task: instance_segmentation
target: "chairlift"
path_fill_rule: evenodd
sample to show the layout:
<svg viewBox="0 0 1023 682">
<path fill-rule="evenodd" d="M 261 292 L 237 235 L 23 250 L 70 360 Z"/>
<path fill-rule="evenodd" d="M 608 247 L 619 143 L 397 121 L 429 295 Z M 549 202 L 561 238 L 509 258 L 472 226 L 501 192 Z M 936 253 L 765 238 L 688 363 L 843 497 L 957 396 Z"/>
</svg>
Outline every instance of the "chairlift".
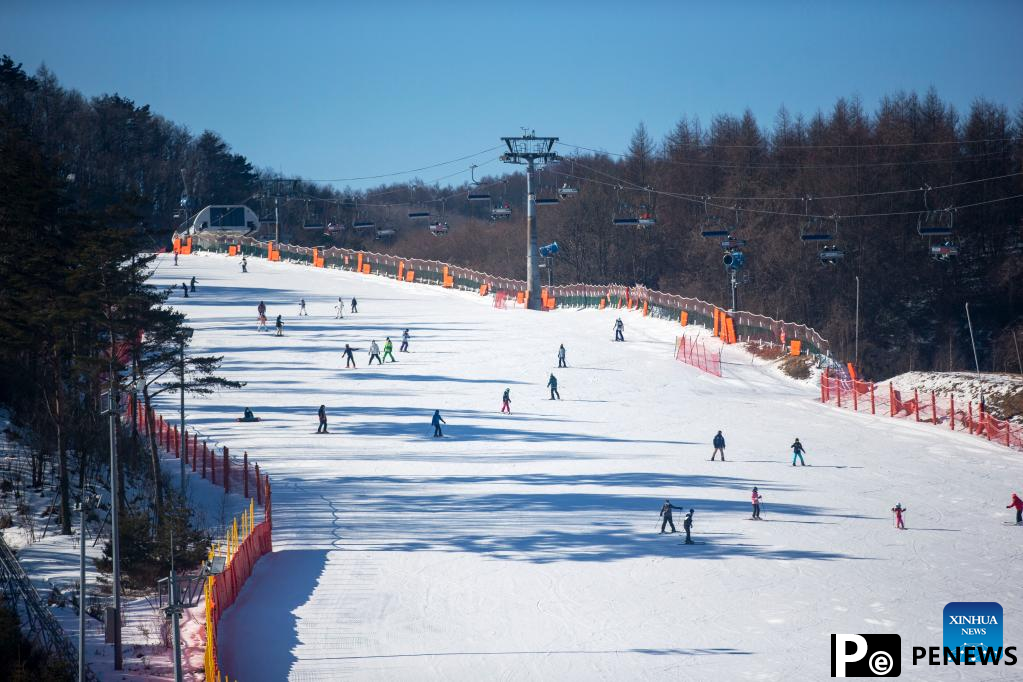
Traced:
<svg viewBox="0 0 1023 682">
<path fill-rule="evenodd" d="M 701 237 L 706 238 L 720 239 L 729 236 L 729 231 L 724 224 L 724 220 L 721 216 L 709 214 L 707 203 L 711 197 L 705 195 L 704 200 L 704 214 L 699 223 L 700 233 Z"/>
<path fill-rule="evenodd" d="M 310 200 L 306 199 L 305 213 L 303 219 L 303 229 L 321 231 L 325 228 L 323 222 L 314 218 L 310 218 Z"/>
<path fill-rule="evenodd" d="M 632 207 L 627 203 L 622 201 L 620 197 L 622 186 L 618 185 L 616 188 L 616 209 L 612 217 L 612 224 L 615 226 L 639 226 L 639 217 L 632 212 Z"/>
<path fill-rule="evenodd" d="M 375 240 L 384 240 L 392 238 L 396 235 L 396 230 L 392 228 L 377 228 L 375 232 Z"/>
<path fill-rule="evenodd" d="M 431 233 L 435 236 L 446 236 L 449 231 L 449 224 L 446 222 L 437 221 L 429 225 L 429 229 Z"/>
<path fill-rule="evenodd" d="M 353 219 L 352 228 L 356 230 L 371 229 L 375 228 L 375 222 L 369 218 L 366 211 L 359 211 L 357 205 L 357 200 L 353 202 L 353 215 L 357 217 Z"/>
<path fill-rule="evenodd" d="M 567 199 L 577 196 L 579 191 L 578 188 L 571 186 L 566 182 L 558 189 L 558 194 L 561 199 Z"/>
<path fill-rule="evenodd" d="M 946 262 L 959 255 L 959 246 L 950 241 L 947 241 L 939 245 L 932 245 L 930 248 L 931 257 L 939 261 Z"/>
<path fill-rule="evenodd" d="M 925 184 L 923 191 L 924 210 L 918 217 L 917 231 L 920 236 L 930 237 L 939 236 L 952 236 L 954 218 L 952 209 L 930 209 L 927 200 L 927 195 L 931 187 Z"/>
<path fill-rule="evenodd" d="M 474 164 L 470 166 L 471 180 L 470 188 L 467 195 L 468 202 L 481 202 L 485 201 L 489 202 L 491 198 L 490 194 L 479 190 L 480 184 L 474 177 L 474 171 L 478 166 Z"/>
<path fill-rule="evenodd" d="M 510 218 L 512 214 L 512 209 L 506 199 L 507 191 L 507 181 L 504 181 L 501 199 L 496 205 L 492 205 L 491 212 L 491 221 L 506 220 Z"/>
<path fill-rule="evenodd" d="M 827 245 L 822 248 L 818 255 L 820 262 L 827 265 L 834 265 L 844 258 L 844 252 L 836 245 Z"/>
<path fill-rule="evenodd" d="M 410 207 L 406 214 L 409 219 L 421 219 L 430 217 L 430 212 L 421 205 L 417 207 L 415 201 L 415 186 L 411 183 L 409 184 L 410 194 Z"/>
<path fill-rule="evenodd" d="M 810 242 L 832 241 L 833 236 L 822 219 L 817 216 L 810 216 L 808 212 L 809 201 L 812 201 L 812 197 L 808 196 L 803 198 L 805 219 L 800 226 L 800 240 L 805 243 Z"/>
<path fill-rule="evenodd" d="M 541 175 L 542 171 L 539 171 L 537 175 L 537 180 L 538 190 L 535 197 L 534 202 L 536 206 L 556 205 L 560 203 L 560 200 L 554 192 L 547 188 L 547 196 L 538 196 L 546 190 L 541 181 Z"/>
</svg>

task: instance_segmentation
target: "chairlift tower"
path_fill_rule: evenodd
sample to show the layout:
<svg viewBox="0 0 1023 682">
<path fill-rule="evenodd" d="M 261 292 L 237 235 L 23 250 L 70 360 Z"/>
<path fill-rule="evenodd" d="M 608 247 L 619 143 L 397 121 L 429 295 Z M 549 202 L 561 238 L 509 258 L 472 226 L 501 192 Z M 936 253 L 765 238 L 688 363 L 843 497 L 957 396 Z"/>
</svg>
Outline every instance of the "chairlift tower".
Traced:
<svg viewBox="0 0 1023 682">
<path fill-rule="evenodd" d="M 539 311 L 541 304 L 539 266 L 539 257 L 536 224 L 536 197 L 532 186 L 534 172 L 548 163 L 558 160 L 558 155 L 552 150 L 559 137 L 536 137 L 535 131 L 525 133 L 520 137 L 502 137 L 509 150 L 500 157 L 503 162 L 526 165 L 527 195 L 527 251 L 526 255 L 528 308 Z"/>
</svg>

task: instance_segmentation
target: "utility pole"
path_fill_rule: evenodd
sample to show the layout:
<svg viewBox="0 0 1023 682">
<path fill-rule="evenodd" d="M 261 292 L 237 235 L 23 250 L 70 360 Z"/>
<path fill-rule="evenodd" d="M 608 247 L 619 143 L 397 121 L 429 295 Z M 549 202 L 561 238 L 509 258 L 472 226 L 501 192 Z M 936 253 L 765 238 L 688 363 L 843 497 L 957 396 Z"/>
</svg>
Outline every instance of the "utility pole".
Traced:
<svg viewBox="0 0 1023 682">
<path fill-rule="evenodd" d="M 275 245 L 279 244 L 279 205 L 278 198 L 276 195 L 274 198 L 275 220 L 275 239 L 274 241 Z"/>
<path fill-rule="evenodd" d="M 180 382 L 180 426 L 181 430 L 178 445 L 178 454 L 180 465 L 180 486 L 183 495 L 185 490 L 185 482 L 186 472 L 184 450 L 186 440 L 185 427 L 185 341 L 183 337 L 180 343 L 180 358 L 179 362 Z"/>
<path fill-rule="evenodd" d="M 855 276 L 856 286 L 855 326 L 854 366 L 858 369 L 856 370 L 859 371 L 858 337 L 859 325 L 860 290 L 860 280 L 858 276 Z"/>
<path fill-rule="evenodd" d="M 85 557 L 86 498 L 84 484 L 80 492 L 80 533 L 79 537 L 80 549 L 80 570 L 79 575 L 80 581 L 78 599 L 79 620 L 78 655 L 78 681 L 86 681 L 85 642 L 85 590 L 86 582 Z"/>
<path fill-rule="evenodd" d="M 971 344 L 975 360 L 975 368 L 978 375 L 980 374 L 978 357 L 974 337 L 969 311 L 968 301 L 965 305 L 966 313 L 971 340 Z"/>
<path fill-rule="evenodd" d="M 541 281 L 539 275 L 539 270 L 536 219 L 535 211 L 536 201 L 532 186 L 534 173 L 536 169 L 558 159 L 558 155 L 551 150 L 557 141 L 558 137 L 537 137 L 534 130 L 520 137 L 502 137 L 509 150 L 500 157 L 505 163 L 526 164 L 527 198 L 527 249 L 526 256 L 528 309 L 539 310 L 542 304 L 540 295 Z"/>
<path fill-rule="evenodd" d="M 111 554 L 113 569 L 113 589 L 114 604 L 112 616 L 114 620 L 114 670 L 123 670 L 123 655 L 121 641 L 121 606 L 119 546 L 119 511 L 120 507 L 118 455 L 116 434 L 117 428 L 117 411 L 116 380 L 113 370 L 113 354 L 112 352 L 109 372 L 111 379 L 108 397 L 109 401 L 108 412 L 110 451 L 110 484 L 111 498 L 110 502 L 111 526 Z M 134 402 L 137 410 L 138 401 Z"/>
</svg>

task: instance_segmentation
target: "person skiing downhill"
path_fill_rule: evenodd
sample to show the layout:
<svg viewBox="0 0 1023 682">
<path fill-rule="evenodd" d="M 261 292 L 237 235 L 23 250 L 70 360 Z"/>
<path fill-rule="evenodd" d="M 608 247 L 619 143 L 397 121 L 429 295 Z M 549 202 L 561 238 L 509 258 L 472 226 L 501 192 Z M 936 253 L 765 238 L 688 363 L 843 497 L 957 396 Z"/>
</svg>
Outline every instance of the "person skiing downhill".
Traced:
<svg viewBox="0 0 1023 682">
<path fill-rule="evenodd" d="M 752 514 L 752 519 L 760 520 L 760 504 L 762 500 L 762 496 L 758 493 L 758 488 L 754 486 L 751 496 L 751 501 L 753 509 Z"/>
<path fill-rule="evenodd" d="M 393 345 L 391 339 L 387 336 L 384 345 L 383 359 L 391 358 L 391 362 L 397 362 L 393 354 Z"/>
<path fill-rule="evenodd" d="M 247 260 L 243 255 L 243 257 L 240 262 L 241 266 L 242 273 L 247 273 Z"/>
<path fill-rule="evenodd" d="M 615 341 L 619 341 L 624 342 L 624 337 L 623 333 L 624 329 L 624 322 L 618 317 L 614 325 Z"/>
<path fill-rule="evenodd" d="M 439 410 L 435 410 L 433 417 L 431 422 L 434 428 L 434 432 L 433 437 L 443 437 L 443 435 L 440 424 L 442 423 L 447 424 L 440 414 Z"/>
<path fill-rule="evenodd" d="M 343 319 L 343 312 L 344 304 L 343 300 L 340 296 L 338 299 L 338 303 L 335 307 L 336 314 L 334 319 Z"/>
<path fill-rule="evenodd" d="M 379 347 L 374 339 L 369 346 L 369 360 L 368 365 L 371 365 L 374 359 L 375 358 L 379 364 L 382 364 Z"/>
<path fill-rule="evenodd" d="M 906 530 L 905 529 L 903 517 L 903 513 L 908 510 L 902 506 L 901 503 L 897 503 L 891 510 L 895 515 L 895 524 L 898 529 Z"/>
<path fill-rule="evenodd" d="M 321 404 L 318 411 L 319 426 L 318 427 L 317 434 L 323 433 L 324 434 L 328 433 L 327 428 L 327 419 L 325 405 Z"/>
<path fill-rule="evenodd" d="M 683 527 L 686 534 L 686 538 L 684 544 L 694 544 L 691 538 L 691 530 L 693 523 L 693 516 L 694 510 L 690 509 L 686 515 L 683 522 Z"/>
<path fill-rule="evenodd" d="M 405 329 L 402 334 L 402 340 L 399 352 L 408 352 L 408 347 L 410 335 L 409 334 L 409 330 Z"/>
<path fill-rule="evenodd" d="M 346 368 L 357 368 L 354 359 L 353 349 L 346 342 L 345 348 L 341 357 L 346 358 Z"/>
<path fill-rule="evenodd" d="M 560 344 L 558 352 L 558 368 L 567 368 L 566 357 L 566 350 L 563 344 Z"/>
<path fill-rule="evenodd" d="M 300 300 L 299 307 L 299 316 L 304 316 L 302 315 L 308 316 L 306 308 L 306 304 L 304 298 Z"/>
<path fill-rule="evenodd" d="M 551 395 L 550 400 L 560 399 L 560 394 L 557 387 L 559 383 L 553 373 L 550 376 L 547 386 L 550 388 Z"/>
<path fill-rule="evenodd" d="M 1005 508 L 1015 508 L 1016 514 L 1016 525 L 1023 525 L 1023 500 L 1014 492 L 1010 504 Z"/>
<path fill-rule="evenodd" d="M 353 297 L 351 301 L 350 310 L 350 312 L 354 314 L 358 312 L 357 305 L 357 301 L 355 297 Z"/>
<path fill-rule="evenodd" d="M 801 466 L 805 466 L 805 462 L 802 455 L 805 454 L 805 449 L 797 437 L 794 442 L 790 447 L 793 451 L 792 467 L 796 465 L 796 459 L 799 459 Z"/>
<path fill-rule="evenodd" d="M 510 414 L 510 388 L 505 388 L 502 398 L 502 405 L 501 412 Z"/>
<path fill-rule="evenodd" d="M 662 521 L 660 533 L 665 533 L 665 526 L 670 525 L 672 533 L 678 532 L 673 523 L 672 509 L 677 509 L 683 511 L 682 507 L 672 505 L 668 499 L 666 499 L 660 511 L 660 516 L 662 517 Z"/>
<path fill-rule="evenodd" d="M 196 290 L 196 283 L 197 281 L 195 276 L 192 276 L 190 282 L 190 289 L 193 294 Z"/>
<path fill-rule="evenodd" d="M 276 334 L 274 334 L 278 337 L 283 335 L 283 325 L 282 316 L 278 315 L 275 322 Z"/>
<path fill-rule="evenodd" d="M 711 461 L 715 461 L 717 453 L 720 452 L 722 456 L 722 461 L 725 461 L 725 456 L 724 452 L 725 446 L 725 440 L 721 431 L 719 430 L 713 439 L 713 443 L 714 449 Z"/>
</svg>

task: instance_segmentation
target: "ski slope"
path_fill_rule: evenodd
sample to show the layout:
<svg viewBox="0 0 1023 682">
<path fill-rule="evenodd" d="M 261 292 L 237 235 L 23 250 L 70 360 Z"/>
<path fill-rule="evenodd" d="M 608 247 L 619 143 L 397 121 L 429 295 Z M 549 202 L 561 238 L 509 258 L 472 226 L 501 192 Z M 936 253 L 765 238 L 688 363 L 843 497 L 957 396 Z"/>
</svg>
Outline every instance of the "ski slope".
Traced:
<svg viewBox="0 0 1023 682">
<path fill-rule="evenodd" d="M 948 601 L 999 601 L 1005 609 L 1005 645 L 1023 644 L 1020 547 L 1023 530 L 1009 525 L 1008 496 L 1023 487 L 1023 457 L 974 437 L 819 405 L 816 387 L 789 380 L 737 348 L 726 349 L 723 380 L 672 360 L 679 325 L 625 313 L 625 343 L 612 343 L 612 311 L 560 310 L 547 313 L 493 309 L 490 297 L 254 258 L 243 276 L 237 259 L 202 253 L 182 258 L 179 268 L 162 256 L 154 281 L 167 285 L 197 276 L 198 294 L 170 299 L 196 327 L 195 349 L 224 355 L 224 373 L 248 385 L 189 405 L 189 423 L 213 440 L 256 458 L 274 480 L 275 553 L 261 560 L 239 600 L 222 621 L 220 644 L 225 672 L 241 680 L 807 680 L 830 676 L 830 633 L 894 632 L 903 636 L 903 677 L 922 679 L 989 679 L 1012 676 L 1015 668 L 913 668 L 909 646 L 941 646 L 942 609 Z M 658 512 L 664 499 L 695 512 L 694 546 L 659 531 Z M 256 332 L 256 306 L 261 299 L 285 321 L 285 336 Z M 399 362 L 367 368 L 367 346 L 390 335 Z M 715 430 L 725 431 L 728 462 L 709 462 Z M 799 436 L 811 466 L 792 468 L 788 445 Z M 763 523 L 749 520 L 752 486 L 764 495 Z M 890 510 L 898 500 L 907 508 L 907 531 L 895 531 Z M 435 408 L 446 418 L 445 439 L 433 439 L 430 418 Z M 328 406 L 330 434 L 315 435 L 319 404 Z M 356 347 L 358 368 L 346 370 L 340 352 L 346 342 Z M 563 400 L 550 402 L 544 385 L 554 371 Z M 234 422 L 247 405 L 264 421 L 252 425 Z M 411 353 L 397 353 L 403 327 L 412 332 Z M 555 369 L 558 343 L 566 345 L 569 369 Z M 501 393 L 511 388 L 512 415 L 499 414 Z M 337 296 L 345 297 L 345 320 L 333 319 Z M 297 318 L 299 298 L 306 299 L 310 316 Z M 361 312 L 346 312 L 354 295 Z"/>
</svg>

